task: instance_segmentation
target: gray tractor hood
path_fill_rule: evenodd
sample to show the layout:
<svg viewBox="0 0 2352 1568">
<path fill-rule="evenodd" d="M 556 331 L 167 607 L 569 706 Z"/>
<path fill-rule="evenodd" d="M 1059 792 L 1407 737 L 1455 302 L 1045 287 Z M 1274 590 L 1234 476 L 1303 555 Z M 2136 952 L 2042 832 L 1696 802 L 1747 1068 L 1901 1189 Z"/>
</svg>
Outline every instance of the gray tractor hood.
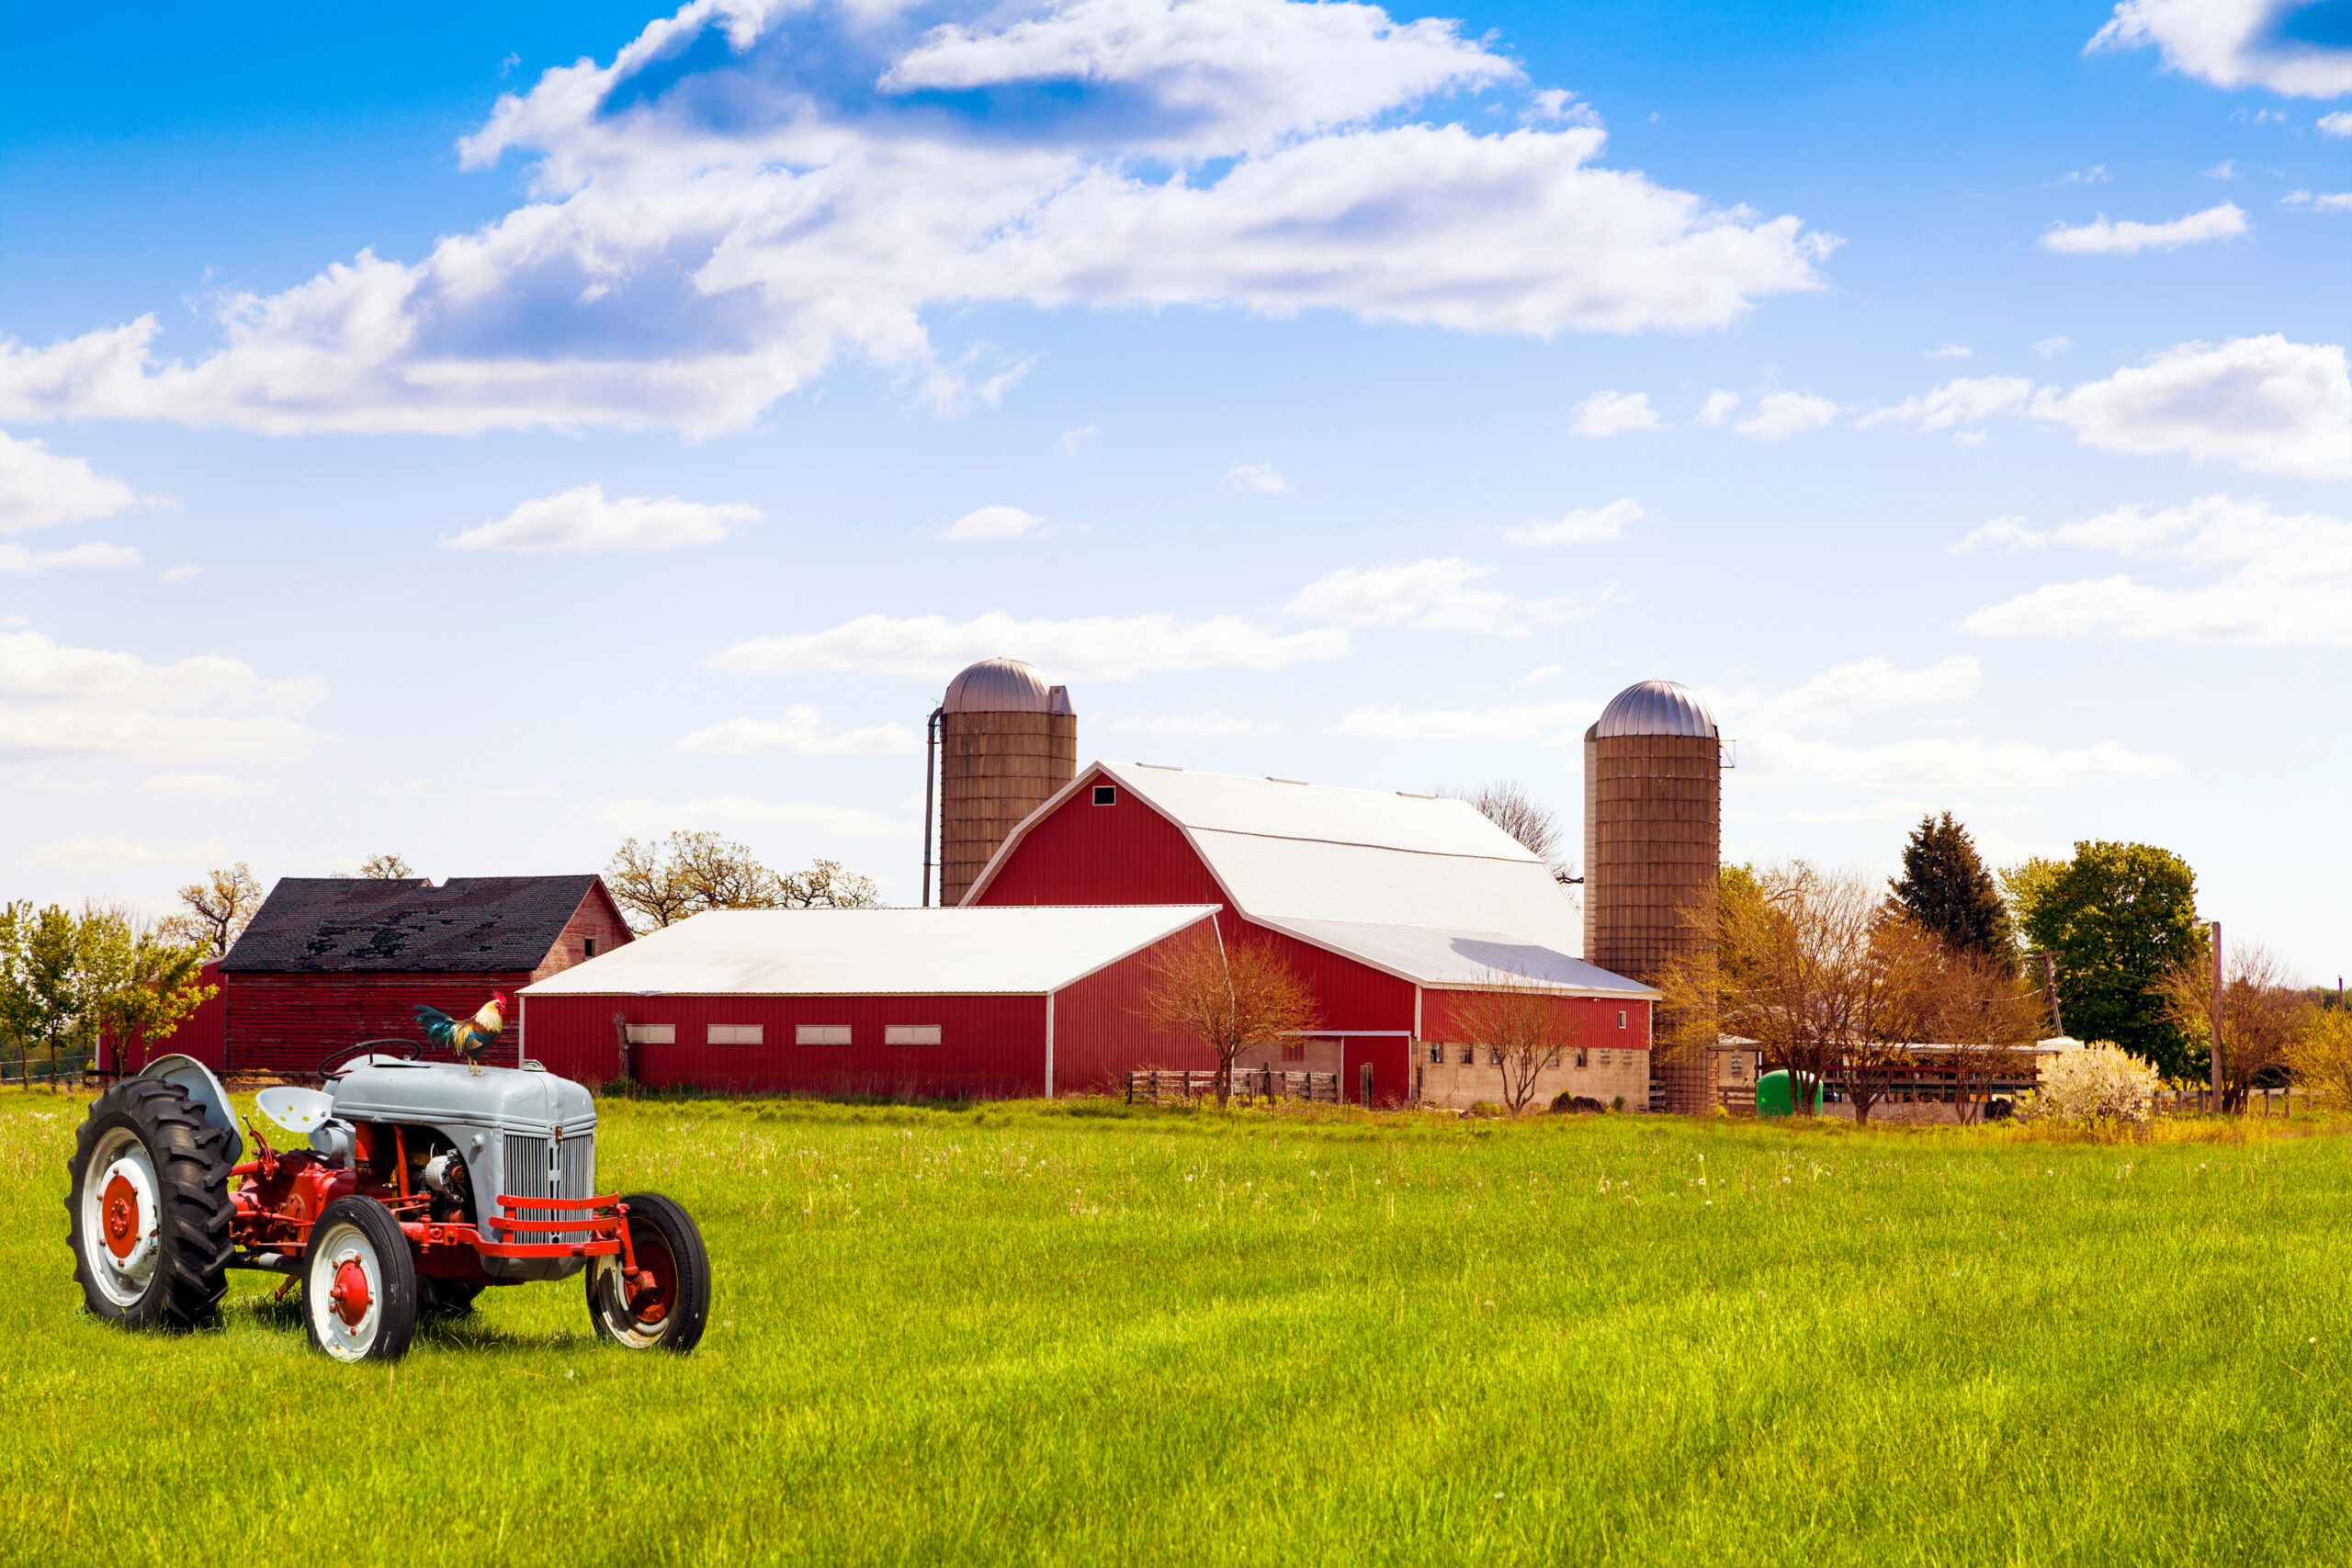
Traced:
<svg viewBox="0 0 2352 1568">
<path fill-rule="evenodd" d="M 346 1073 L 328 1087 L 340 1119 L 425 1123 L 448 1129 L 516 1134 L 543 1138 L 566 1138 L 592 1134 L 597 1122 L 594 1099 L 582 1085 L 546 1072 L 490 1067 L 475 1072 L 458 1063 L 405 1061 L 378 1057 Z"/>
</svg>

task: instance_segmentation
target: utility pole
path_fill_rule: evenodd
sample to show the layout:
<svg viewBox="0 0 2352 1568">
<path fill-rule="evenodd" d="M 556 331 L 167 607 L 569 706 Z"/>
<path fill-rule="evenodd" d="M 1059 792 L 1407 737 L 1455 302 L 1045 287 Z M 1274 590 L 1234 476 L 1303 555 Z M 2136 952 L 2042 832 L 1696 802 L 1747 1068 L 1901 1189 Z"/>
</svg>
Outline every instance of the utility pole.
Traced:
<svg viewBox="0 0 2352 1568">
<path fill-rule="evenodd" d="M 2059 996 L 2055 983 L 2055 960 L 2053 954 L 2046 952 L 2041 955 L 2044 973 L 2046 1000 L 2051 1014 L 2053 1034 L 2064 1038 L 2065 1033 L 2061 1014 Z"/>
<path fill-rule="evenodd" d="M 933 868 L 933 840 L 934 816 L 934 789 L 938 774 L 937 757 L 944 711 L 944 703 L 928 716 L 925 753 L 926 776 L 922 857 L 922 875 L 921 907 L 930 908 Z"/>
<path fill-rule="evenodd" d="M 2221 923 L 2216 919 L 2208 923 L 2213 945 L 2213 971 L 2210 1007 L 2211 1050 L 2211 1086 L 2213 1110 L 2218 1113 L 2222 1108 L 2223 1085 L 2222 1042 L 2223 964 Z"/>
</svg>

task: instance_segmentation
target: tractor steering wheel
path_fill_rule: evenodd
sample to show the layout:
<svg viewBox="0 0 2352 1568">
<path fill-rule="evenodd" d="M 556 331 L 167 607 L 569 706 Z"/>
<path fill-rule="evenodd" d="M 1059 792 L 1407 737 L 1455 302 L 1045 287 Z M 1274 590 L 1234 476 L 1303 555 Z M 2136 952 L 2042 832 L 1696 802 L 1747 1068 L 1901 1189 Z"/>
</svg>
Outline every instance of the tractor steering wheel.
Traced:
<svg viewBox="0 0 2352 1568">
<path fill-rule="evenodd" d="M 422 1058 L 424 1049 L 413 1041 L 400 1038 L 379 1038 L 335 1049 L 321 1059 L 313 1070 L 313 1075 L 322 1087 L 337 1066 L 354 1057 L 371 1053 L 375 1048 L 384 1046 L 397 1047 L 401 1055 L 413 1058 Z"/>
</svg>

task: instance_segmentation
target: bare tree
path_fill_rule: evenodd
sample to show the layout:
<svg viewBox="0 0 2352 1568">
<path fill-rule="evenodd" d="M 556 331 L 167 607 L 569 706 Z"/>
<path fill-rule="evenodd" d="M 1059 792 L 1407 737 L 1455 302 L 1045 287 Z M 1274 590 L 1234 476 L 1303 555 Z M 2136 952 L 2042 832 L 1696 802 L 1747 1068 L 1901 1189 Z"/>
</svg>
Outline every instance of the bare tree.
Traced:
<svg viewBox="0 0 2352 1568">
<path fill-rule="evenodd" d="M 805 871 L 780 877 L 778 884 L 778 902 L 786 908 L 867 908 L 879 907 L 879 891 L 870 879 L 859 874 L 846 872 L 839 863 L 819 858 Z"/>
<path fill-rule="evenodd" d="M 2007 955 L 1948 946 L 1943 954 L 1928 1030 L 1933 1039 L 1948 1046 L 1942 1064 L 1951 1069 L 1959 1117 L 1964 1124 L 1977 1119 L 1980 1094 L 2000 1080 L 2017 1076 L 2023 1068 L 2022 1051 L 2033 1043 L 2048 1022 L 2043 991 L 2031 976 L 2019 974 Z"/>
<path fill-rule="evenodd" d="M 157 934 L 182 943 L 201 947 L 209 958 L 226 954 L 265 900 L 265 893 L 246 862 L 238 862 L 231 868 L 213 870 L 205 881 L 183 886 L 176 895 L 183 908 L 159 921 Z"/>
<path fill-rule="evenodd" d="M 1317 1010 L 1311 991 L 1270 940 L 1242 936 L 1227 945 L 1213 927 L 1185 934 L 1164 945 L 1148 962 L 1143 1010 L 1154 1029 L 1200 1037 L 1216 1055 L 1216 1099 L 1221 1109 L 1229 1100 L 1235 1057 L 1244 1049 L 1267 1047 L 1316 1030 Z"/>
<path fill-rule="evenodd" d="M 878 891 L 869 878 L 844 870 L 837 862 L 819 860 L 804 872 L 783 876 L 762 864 L 747 847 L 715 833 L 680 830 L 653 844 L 626 840 L 603 874 L 607 888 L 639 931 L 660 928 L 714 908 L 871 908 L 879 903 Z"/>
<path fill-rule="evenodd" d="M 1536 1095 L 1541 1074 L 1557 1068 L 1584 1036 L 1589 1021 L 1586 1012 L 1564 1006 L 1562 998 L 1534 984 L 1524 975 L 1494 971 L 1479 982 L 1479 988 L 1460 997 L 1453 1013 L 1469 1042 L 1490 1050 L 1502 1071 L 1504 1105 L 1513 1117 L 1521 1113 Z"/>
<path fill-rule="evenodd" d="M 1468 802 L 1544 863 L 1556 881 L 1565 885 L 1577 880 L 1573 861 L 1565 853 L 1568 838 L 1553 809 L 1538 802 L 1517 780 L 1495 781 L 1468 793 L 1443 789 L 1442 795 Z"/>
<path fill-rule="evenodd" d="M 376 855 L 362 863 L 357 874 L 362 879 L 394 880 L 413 879 L 417 875 L 413 868 L 399 854 L 388 852 Z"/>
<path fill-rule="evenodd" d="M 2219 1041 L 2213 1038 L 2214 966 L 2209 942 L 2205 952 L 2190 957 L 2161 976 L 2154 988 L 2166 1018 L 2190 1038 L 2202 1038 L 2222 1064 L 2223 1111 L 2242 1111 L 2255 1077 L 2266 1068 L 2281 1064 L 2290 1047 L 2307 1026 L 2310 1000 L 2276 953 L 2259 944 L 2241 944 L 2231 950 L 2225 962 L 2221 994 Z"/>
</svg>

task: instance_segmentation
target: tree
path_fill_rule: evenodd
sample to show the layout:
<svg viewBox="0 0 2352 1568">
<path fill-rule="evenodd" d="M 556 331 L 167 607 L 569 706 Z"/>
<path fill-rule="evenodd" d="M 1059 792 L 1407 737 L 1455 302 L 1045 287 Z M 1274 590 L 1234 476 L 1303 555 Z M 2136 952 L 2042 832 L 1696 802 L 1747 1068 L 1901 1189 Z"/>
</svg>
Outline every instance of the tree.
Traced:
<svg viewBox="0 0 2352 1568">
<path fill-rule="evenodd" d="M 2352 1112 L 2352 1010 L 2313 1007 L 2303 1015 L 2302 1024 L 2283 1053 L 2282 1060 L 2317 1107 L 2337 1113 Z"/>
<path fill-rule="evenodd" d="M 137 922 L 115 911 L 95 909 L 85 912 L 79 939 L 81 982 L 86 1025 L 112 1035 L 119 1055 L 134 1042 L 148 1049 L 168 1038 L 185 1019 L 219 990 L 202 982 L 203 950 L 158 931 L 141 931 Z"/>
<path fill-rule="evenodd" d="M 135 1033 L 152 1042 L 165 1036 L 215 991 L 200 980 L 206 951 L 157 931 L 143 931 L 133 917 L 119 909 L 92 906 L 78 917 L 58 905 L 41 908 L 26 902 L 0 908 L 0 1031 L 17 1043 L 28 1066 L 24 1083 L 30 1088 L 29 1062 L 34 1046 L 47 1049 L 53 1086 L 67 1043 L 86 1042 L 96 1031 L 111 1031 L 119 1041 Z"/>
<path fill-rule="evenodd" d="M 1557 1068 L 1583 1036 L 1589 1020 L 1586 1011 L 1564 1009 L 1560 997 L 1531 982 L 1524 975 L 1496 971 L 1481 981 L 1479 989 L 1460 994 L 1454 1014 L 1468 1042 L 1492 1051 L 1502 1070 L 1504 1106 L 1515 1118 L 1535 1096 L 1541 1073 Z"/>
<path fill-rule="evenodd" d="M 1556 882 L 1566 885 L 1577 880 L 1573 862 L 1563 852 L 1566 835 L 1554 810 L 1535 800 L 1517 780 L 1493 782 L 1470 792 L 1441 791 L 1445 796 L 1468 802 L 1545 864 Z"/>
<path fill-rule="evenodd" d="M 2165 976 L 2198 953 L 2203 943 L 2195 914 L 2195 874 L 2182 858 L 2154 846 L 2087 840 L 2077 843 L 2072 860 L 2052 872 L 2030 863 L 2018 869 L 2012 894 L 2020 902 L 2018 928 L 2031 949 L 2055 958 L 2057 995 L 2065 1032 L 2078 1039 L 2112 1041 L 2129 1054 L 2153 1062 L 2167 1078 L 2202 1077 L 2206 1064 L 2198 1043 L 2170 1013 L 2156 987 Z"/>
<path fill-rule="evenodd" d="M 1154 1030 L 1193 1034 L 1205 1042 L 1216 1057 L 1216 1082 L 1218 1106 L 1224 1108 L 1229 1100 L 1234 1060 L 1242 1050 L 1269 1047 L 1317 1029 L 1317 1010 L 1312 993 L 1270 939 L 1241 936 L 1225 944 L 1213 926 L 1182 935 L 1163 945 L 1148 963 L 1143 1010 Z"/>
<path fill-rule="evenodd" d="M 1979 1096 L 1997 1081 L 2018 1076 L 2022 1066 L 2018 1054 L 2039 1039 L 2047 1019 L 2039 985 L 2016 972 L 2012 954 L 1991 955 L 1976 951 L 1946 947 L 1931 1006 L 1930 1036 L 1947 1048 L 1939 1063 L 1951 1070 L 1961 1122 L 1975 1121 Z"/>
<path fill-rule="evenodd" d="M 239 862 L 232 868 L 212 870 L 206 881 L 184 886 L 176 894 L 183 907 L 158 925 L 159 935 L 203 948 L 209 957 L 225 955 L 264 902 L 265 893 L 245 862 Z"/>
<path fill-rule="evenodd" d="M 2200 942 L 2199 950 L 2159 978 L 2155 989 L 2165 1017 L 2188 1040 L 2205 1051 L 2210 1082 L 2211 1053 L 2218 1047 L 2222 1071 L 2222 1111 L 2242 1111 L 2255 1077 L 2267 1067 L 2283 1063 L 2295 1042 L 2306 1031 L 2312 1006 L 2308 997 L 2290 978 L 2282 961 L 2260 944 L 2238 945 L 2224 961 L 2220 1009 L 2221 1036 L 2217 1045 L 2213 1038 L 2214 965 L 2210 944 Z"/>
<path fill-rule="evenodd" d="M 400 880 L 415 878 L 416 874 L 412 866 L 401 856 L 396 853 L 386 852 L 373 856 L 362 863 L 356 874 L 362 879 Z"/>
<path fill-rule="evenodd" d="M 1903 851 L 1904 875 L 1890 882 L 1893 895 L 1911 917 L 1953 949 L 1977 953 L 2014 967 L 2015 938 L 2009 917 L 1991 874 L 1986 870 L 1967 830 L 1946 810 L 1940 817 L 1928 816 L 1912 832 Z"/>
<path fill-rule="evenodd" d="M 879 903 L 876 886 L 863 875 L 846 872 L 838 863 L 819 859 L 805 872 L 781 876 L 760 863 L 747 847 L 712 832 L 678 830 L 653 845 L 628 839 L 603 874 L 607 888 L 638 931 L 658 929 L 714 908 L 871 908 Z"/>
</svg>

